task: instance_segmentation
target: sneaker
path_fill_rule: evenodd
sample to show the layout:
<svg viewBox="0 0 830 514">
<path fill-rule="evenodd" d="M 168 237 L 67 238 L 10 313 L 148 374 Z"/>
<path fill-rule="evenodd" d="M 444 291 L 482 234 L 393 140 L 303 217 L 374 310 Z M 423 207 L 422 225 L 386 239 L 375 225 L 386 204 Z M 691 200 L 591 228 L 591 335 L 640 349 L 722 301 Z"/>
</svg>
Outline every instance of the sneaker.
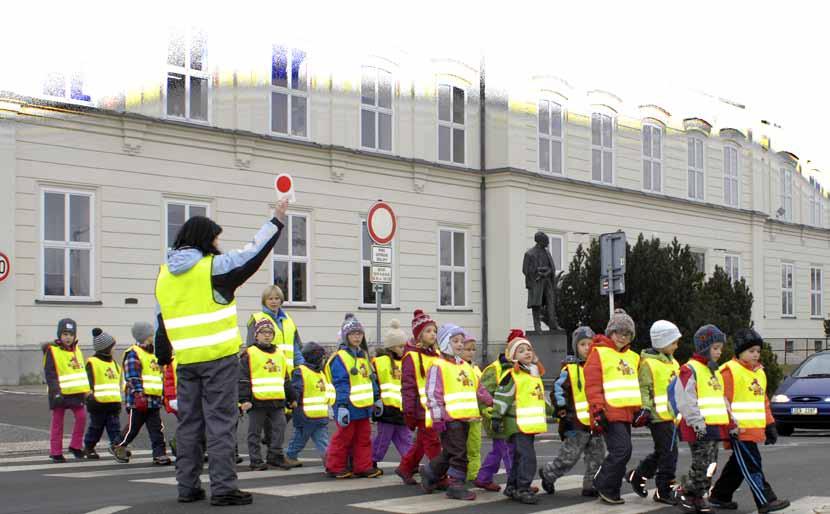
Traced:
<svg viewBox="0 0 830 514">
<path fill-rule="evenodd" d="M 538 494 L 540 490 L 538 486 L 533 486 L 532 484 L 529 488 L 529 491 L 534 494 Z"/>
<path fill-rule="evenodd" d="M 516 492 L 516 488 L 510 485 L 506 485 L 503 491 L 502 490 L 502 494 L 511 499 L 515 496 Z"/>
<path fill-rule="evenodd" d="M 394 470 L 395 474 L 400 477 L 405 485 L 417 485 L 418 483 L 414 478 L 412 474 L 407 475 L 399 467 Z"/>
<path fill-rule="evenodd" d="M 648 497 L 648 491 L 646 488 L 647 482 L 646 478 L 641 475 L 635 470 L 631 470 L 626 473 L 625 478 L 630 484 L 635 494 L 636 494 L 642 498 Z"/>
<path fill-rule="evenodd" d="M 303 463 L 300 461 L 286 456 L 284 459 L 285 464 L 292 468 L 302 467 Z"/>
<path fill-rule="evenodd" d="M 221 495 L 211 495 L 211 505 L 218 506 L 223 506 L 246 505 L 251 504 L 253 500 L 251 493 L 245 492 L 237 489 L 229 493 Z"/>
<path fill-rule="evenodd" d="M 546 493 L 551 494 L 555 494 L 555 481 L 548 478 L 544 468 L 539 468 L 538 472 L 541 479 L 542 487 Z"/>
<path fill-rule="evenodd" d="M 677 501 L 675 496 L 672 492 L 661 494 L 659 490 L 655 490 L 653 497 L 653 501 L 664 504 L 673 506 L 677 505 Z"/>
<path fill-rule="evenodd" d="M 497 492 L 501 491 L 501 486 L 493 482 L 486 483 L 477 479 L 473 481 L 473 485 L 481 489 L 493 492 Z"/>
<path fill-rule="evenodd" d="M 284 455 L 279 455 L 274 458 L 269 459 L 265 462 L 270 465 L 284 470 L 288 470 L 292 469 L 292 466 L 288 465 L 286 462 Z"/>
<path fill-rule="evenodd" d="M 430 469 L 425 465 L 421 465 L 419 468 L 419 473 L 422 479 L 421 482 L 421 487 L 425 494 L 431 494 L 436 488 L 437 481 L 433 475 Z"/>
<path fill-rule="evenodd" d="M 377 478 L 383 475 L 383 471 L 380 469 L 375 467 L 361 472 L 354 473 L 354 478 Z"/>
<path fill-rule="evenodd" d="M 776 499 L 758 508 L 759 514 L 762 514 L 782 510 L 790 506 L 789 500 Z"/>
<path fill-rule="evenodd" d="M 677 501 L 676 505 L 685 512 L 692 513 L 696 513 L 696 498 L 690 495 L 682 490 L 678 489 L 676 496 Z"/>
<path fill-rule="evenodd" d="M 471 501 L 476 499 L 476 495 L 474 492 L 467 489 L 464 482 L 460 481 L 452 481 L 446 493 L 446 498 L 467 501 Z"/>
<path fill-rule="evenodd" d="M 602 502 L 611 505 L 617 505 L 624 504 L 625 500 L 620 497 L 618 493 L 614 495 L 602 492 L 603 491 L 598 491 L 599 497 Z"/>
<path fill-rule="evenodd" d="M 82 460 L 85 458 L 86 454 L 84 450 L 70 447 L 69 446 L 69 450 L 73 455 L 76 460 Z"/>
<path fill-rule="evenodd" d="M 237 454 L 235 460 L 237 465 L 243 462 L 245 460 L 241 456 Z M 207 456 L 205 456 L 205 462 L 207 462 Z"/>
<path fill-rule="evenodd" d="M 581 496 L 591 498 L 598 498 L 599 494 L 597 490 L 592 488 L 588 489 L 583 489 L 581 492 Z"/>
<path fill-rule="evenodd" d="M 738 510 L 738 504 L 733 501 L 729 501 L 721 500 L 710 495 L 709 498 L 709 504 L 713 507 L 720 510 Z"/>
<path fill-rule="evenodd" d="M 249 464 L 249 469 L 253 471 L 264 471 L 268 469 L 268 465 L 264 462 L 259 462 L 255 463 L 253 462 Z"/>
<path fill-rule="evenodd" d="M 714 514 L 714 509 L 709 504 L 705 498 L 696 498 L 695 501 L 696 512 L 700 514 Z"/>
<path fill-rule="evenodd" d="M 65 463 L 66 461 L 65 457 L 61 454 L 59 455 L 50 455 L 50 459 L 55 463 Z"/>
<path fill-rule="evenodd" d="M 153 465 L 162 466 L 167 466 L 172 464 L 172 460 L 168 457 L 164 455 L 158 457 L 154 457 L 152 461 Z"/>
<path fill-rule="evenodd" d="M 99 453 L 98 455 L 94 448 L 87 448 L 84 450 L 86 458 L 90 460 L 99 460 L 100 458 Z"/>
<path fill-rule="evenodd" d="M 338 479 L 349 479 L 353 476 L 351 470 L 344 470 L 339 472 L 327 471 L 326 474 L 328 477 Z"/>
<path fill-rule="evenodd" d="M 513 500 L 521 503 L 530 505 L 537 504 L 539 500 L 538 496 L 529 490 L 523 490 L 515 493 L 512 497 Z"/>
<path fill-rule="evenodd" d="M 183 503 L 190 503 L 202 500 L 206 498 L 206 493 L 204 489 L 199 488 L 190 494 L 186 495 L 178 495 L 178 502 Z"/>
<path fill-rule="evenodd" d="M 109 450 L 112 455 L 114 456 L 116 461 L 120 463 L 129 463 L 130 457 L 128 456 L 126 448 L 122 446 L 111 446 Z"/>
</svg>

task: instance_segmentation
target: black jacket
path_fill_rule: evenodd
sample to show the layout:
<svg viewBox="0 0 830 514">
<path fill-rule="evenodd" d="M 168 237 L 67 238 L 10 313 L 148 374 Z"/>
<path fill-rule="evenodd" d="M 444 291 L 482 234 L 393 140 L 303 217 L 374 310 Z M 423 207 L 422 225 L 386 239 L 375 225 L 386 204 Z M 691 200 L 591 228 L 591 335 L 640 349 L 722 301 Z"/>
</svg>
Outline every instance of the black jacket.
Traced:
<svg viewBox="0 0 830 514">
<path fill-rule="evenodd" d="M 121 409 L 121 403 L 100 403 L 96 401 L 93 394 L 95 385 L 94 374 L 92 366 L 88 360 L 85 366 L 86 371 L 91 390 L 91 394 L 87 395 L 86 402 L 87 410 L 90 412 L 114 414 L 120 413 Z M 111 354 L 95 353 L 94 356 L 106 362 L 113 362 L 113 357 Z M 116 361 L 116 365 L 120 368 L 120 367 Z"/>
<path fill-rule="evenodd" d="M 374 421 L 398 425 L 405 425 L 404 417 L 401 409 L 384 405 L 382 415 L 378 417 L 373 415 L 372 418 Z M 397 367 L 400 372 L 401 368 L 401 359 L 396 357 L 392 352 L 382 348 L 376 349 L 376 357 L 389 356 L 392 362 L 393 370 Z M 377 377 L 377 370 L 374 371 Z M 380 384 L 377 385 L 380 389 Z"/>
</svg>

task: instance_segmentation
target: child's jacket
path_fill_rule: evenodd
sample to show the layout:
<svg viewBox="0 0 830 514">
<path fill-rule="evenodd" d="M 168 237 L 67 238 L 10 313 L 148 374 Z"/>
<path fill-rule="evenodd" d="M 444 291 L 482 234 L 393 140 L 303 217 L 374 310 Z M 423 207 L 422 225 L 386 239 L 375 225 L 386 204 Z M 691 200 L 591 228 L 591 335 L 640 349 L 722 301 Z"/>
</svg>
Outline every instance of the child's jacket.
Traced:
<svg viewBox="0 0 830 514">
<path fill-rule="evenodd" d="M 760 443 L 766 440 L 765 430 L 766 426 L 775 423 L 767 395 L 767 381 L 766 374 L 762 365 L 753 368 L 734 358 L 720 367 L 720 371 L 723 378 L 725 395 L 733 416 L 737 421 L 740 431 L 739 440 Z"/>
<path fill-rule="evenodd" d="M 680 368 L 678 380 L 674 388 L 678 414 L 682 417 L 679 426 L 681 440 L 688 442 L 697 441 L 697 436 L 693 426 L 706 426 L 706 440 L 727 440 L 729 436 L 729 427 L 732 423 L 724 394 L 723 380 L 721 374 L 718 370 L 712 371 L 708 366 L 708 359 L 696 353 Z"/>
</svg>

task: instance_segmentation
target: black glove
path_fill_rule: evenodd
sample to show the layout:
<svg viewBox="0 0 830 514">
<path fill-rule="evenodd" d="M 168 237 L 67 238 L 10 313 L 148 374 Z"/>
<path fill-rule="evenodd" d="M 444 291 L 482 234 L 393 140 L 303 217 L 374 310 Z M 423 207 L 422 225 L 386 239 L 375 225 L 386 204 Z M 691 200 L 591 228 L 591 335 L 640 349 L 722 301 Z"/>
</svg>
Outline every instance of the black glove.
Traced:
<svg viewBox="0 0 830 514">
<path fill-rule="evenodd" d="M 497 434 L 501 432 L 503 428 L 503 423 L 501 418 L 492 418 L 491 423 L 491 427 L 493 432 Z"/>
<path fill-rule="evenodd" d="M 778 432 L 775 423 L 771 423 L 766 426 L 765 430 L 765 434 L 766 438 L 765 445 L 776 445 L 778 438 Z"/>
<path fill-rule="evenodd" d="M 651 420 L 651 414 L 649 410 L 645 409 L 641 409 L 636 412 L 632 424 L 635 427 L 642 427 L 647 425 Z"/>
<path fill-rule="evenodd" d="M 599 410 L 593 414 L 592 419 L 592 431 L 598 434 L 602 434 L 606 432 L 608 428 L 609 424 L 607 417 L 604 410 Z"/>
</svg>

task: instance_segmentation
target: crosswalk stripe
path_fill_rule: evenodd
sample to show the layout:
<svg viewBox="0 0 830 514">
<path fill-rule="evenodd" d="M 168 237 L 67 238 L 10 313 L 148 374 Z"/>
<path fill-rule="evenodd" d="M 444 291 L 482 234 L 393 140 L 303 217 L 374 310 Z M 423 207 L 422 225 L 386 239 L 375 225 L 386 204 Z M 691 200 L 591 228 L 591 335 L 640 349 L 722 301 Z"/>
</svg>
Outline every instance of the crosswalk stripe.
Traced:
<svg viewBox="0 0 830 514">
<path fill-rule="evenodd" d="M 808 496 L 791 502 L 791 505 L 787 508 L 778 512 L 784 514 L 809 514 L 830 512 L 830 497 Z"/>
<path fill-rule="evenodd" d="M 84 479 L 106 477 L 139 475 L 144 474 L 158 473 L 167 471 L 174 474 L 175 466 L 147 466 L 137 468 L 129 467 L 123 468 L 84 472 L 43 474 L 44 476 L 49 477 L 69 478 L 78 479 Z"/>
<path fill-rule="evenodd" d="M 577 504 L 546 510 L 534 512 L 533 514 L 583 514 L 593 506 L 598 510 L 601 509 L 602 514 L 639 514 L 658 510 L 668 508 L 667 505 L 658 503 L 648 498 L 642 498 L 633 493 L 622 496 L 626 503 L 619 505 L 610 505 L 602 504 L 599 500 L 590 502 L 584 502 Z"/>
<path fill-rule="evenodd" d="M 262 494 L 271 496 L 292 497 L 323 493 L 335 493 L 395 486 L 405 486 L 397 475 L 385 475 L 380 477 L 372 479 L 366 478 L 356 479 L 346 479 L 336 480 L 332 478 L 330 482 L 324 483 L 321 487 L 321 482 L 316 482 L 279 486 L 272 486 L 256 488 L 247 488 L 246 490 L 255 494 Z"/>
<path fill-rule="evenodd" d="M 98 509 L 91 511 L 85 514 L 114 514 L 130 508 L 130 506 L 123 506 L 117 505 L 115 506 L 111 506 Z"/>
<path fill-rule="evenodd" d="M 115 466 L 113 465 L 130 466 L 127 464 L 123 464 L 111 459 L 107 460 L 89 461 L 85 460 L 69 460 L 64 463 L 38 464 L 34 465 L 4 466 L 0 466 L 0 473 L 27 471 L 48 470 L 69 468 L 84 467 Z M 130 464 L 139 464 L 152 462 L 152 457 L 131 459 Z"/>
<path fill-rule="evenodd" d="M 5 464 L 26 462 L 34 464 L 39 463 L 52 463 L 51 459 L 45 455 L 29 455 L 31 456 L 16 457 L 0 458 L 0 464 Z M 131 450 L 133 456 L 151 455 L 153 450 Z M 105 450 L 102 450 L 99 454 L 102 460 L 110 459 L 114 458 Z"/>
</svg>

